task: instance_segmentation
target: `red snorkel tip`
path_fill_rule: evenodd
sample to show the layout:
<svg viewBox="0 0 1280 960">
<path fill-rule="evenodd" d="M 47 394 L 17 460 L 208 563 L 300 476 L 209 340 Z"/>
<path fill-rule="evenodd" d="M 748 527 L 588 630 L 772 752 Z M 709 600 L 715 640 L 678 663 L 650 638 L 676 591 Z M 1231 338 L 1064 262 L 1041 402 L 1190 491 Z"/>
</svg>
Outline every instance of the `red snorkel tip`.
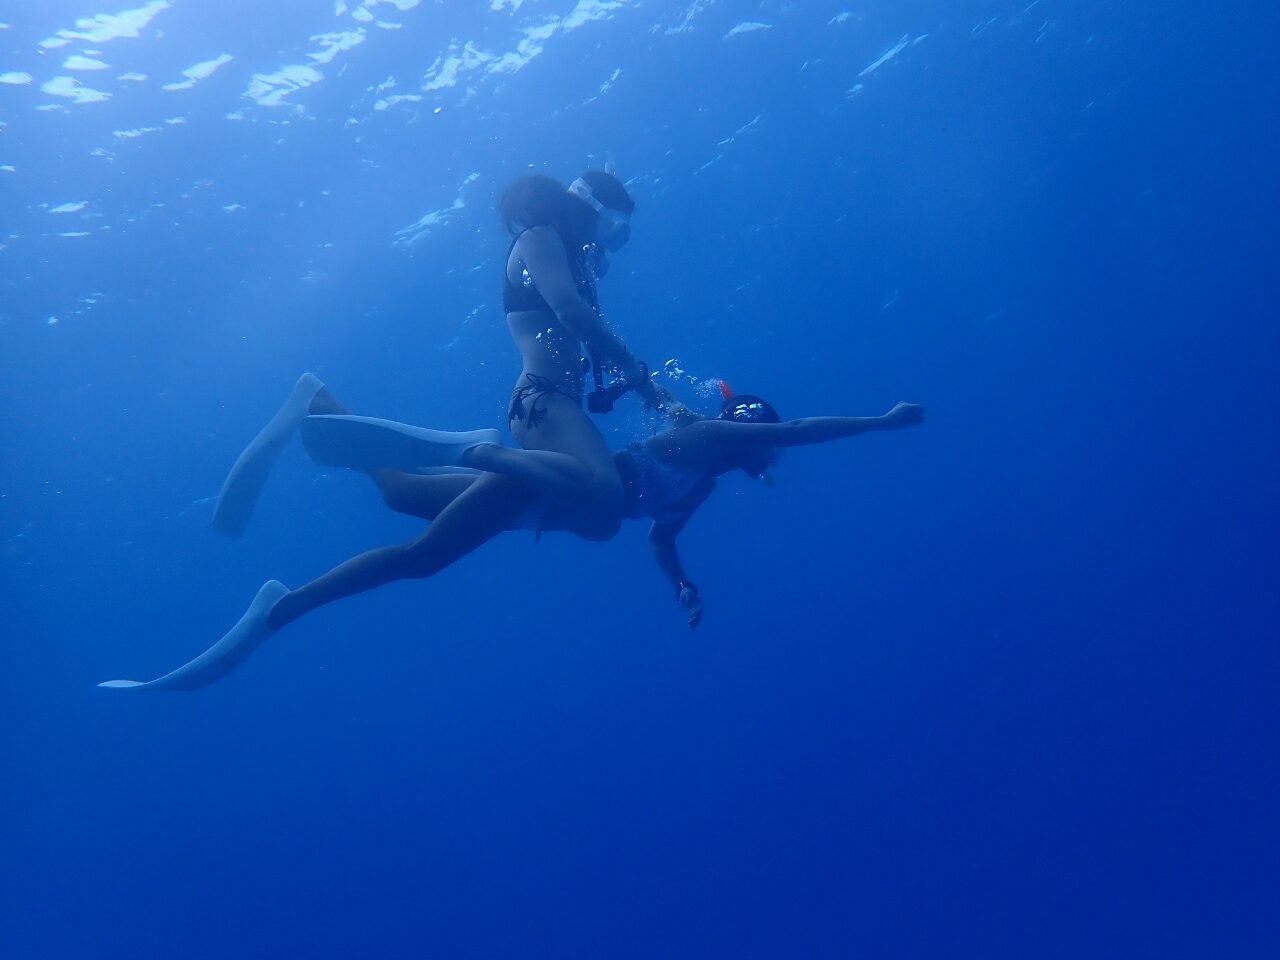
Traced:
<svg viewBox="0 0 1280 960">
<path fill-rule="evenodd" d="M 721 379 L 719 382 L 719 386 L 720 392 L 724 401 L 727 401 L 734 396 L 733 390 L 725 380 Z"/>
</svg>

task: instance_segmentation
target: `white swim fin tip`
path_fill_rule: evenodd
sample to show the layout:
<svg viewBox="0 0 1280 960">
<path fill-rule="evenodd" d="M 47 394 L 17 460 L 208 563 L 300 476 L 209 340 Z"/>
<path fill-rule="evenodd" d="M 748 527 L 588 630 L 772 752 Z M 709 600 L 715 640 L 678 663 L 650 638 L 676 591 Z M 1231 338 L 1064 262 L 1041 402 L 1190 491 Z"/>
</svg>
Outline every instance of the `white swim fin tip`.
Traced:
<svg viewBox="0 0 1280 960">
<path fill-rule="evenodd" d="M 284 403 L 239 456 L 230 471 L 218 496 L 212 519 L 215 529 L 228 537 L 239 537 L 247 527 L 254 507 L 270 472 L 286 443 L 299 424 L 308 414 L 311 402 L 325 384 L 313 374 L 305 372 L 299 379 Z"/>
<path fill-rule="evenodd" d="M 281 598 L 289 593 L 288 587 L 275 579 L 264 583 L 241 618 L 223 637 L 202 653 L 176 669 L 151 681 L 113 680 L 98 684 L 101 688 L 123 690 L 150 689 L 190 690 L 209 685 L 233 670 L 274 633 L 267 624 L 269 613 Z"/>
</svg>

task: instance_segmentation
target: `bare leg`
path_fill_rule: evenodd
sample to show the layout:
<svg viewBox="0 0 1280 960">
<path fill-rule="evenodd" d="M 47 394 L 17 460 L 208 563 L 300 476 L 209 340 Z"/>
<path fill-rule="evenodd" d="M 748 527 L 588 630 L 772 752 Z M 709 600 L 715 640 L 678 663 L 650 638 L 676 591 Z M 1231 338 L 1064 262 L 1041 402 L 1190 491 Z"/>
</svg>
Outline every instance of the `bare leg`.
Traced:
<svg viewBox="0 0 1280 960">
<path fill-rule="evenodd" d="M 484 475 L 440 514 L 439 520 L 416 540 L 403 545 L 370 551 L 342 564 L 294 592 L 275 579 L 264 584 L 245 613 L 221 639 L 182 666 L 152 681 L 108 680 L 98 686 L 116 690 L 195 689 L 214 682 L 238 666 L 280 628 L 322 605 L 401 579 L 429 577 L 453 563 L 509 526 L 531 499 L 529 492 L 514 481 L 495 475 Z"/>
<path fill-rule="evenodd" d="M 512 423 L 512 431 L 524 451 L 516 451 L 476 447 L 470 453 L 469 465 L 501 467 L 544 490 L 556 490 L 551 499 L 573 504 L 572 519 L 565 527 L 575 534 L 588 540 L 604 540 L 614 536 L 620 525 L 623 501 L 623 487 L 611 454 L 600 432 L 578 404 L 561 394 L 547 393 L 537 401 L 546 414 L 535 427 L 519 420 Z"/>
<path fill-rule="evenodd" d="M 486 443 L 477 445 L 468 450 L 462 459 L 463 465 L 478 470 L 500 474 L 525 482 L 549 496 L 567 496 L 595 491 L 596 479 L 592 471 L 580 461 L 567 454 L 544 450 L 514 449 Z"/>
<path fill-rule="evenodd" d="M 375 549 L 346 561 L 315 580 L 285 595 L 272 608 L 267 619 L 268 629 L 277 630 L 320 606 L 402 579 L 425 579 L 449 566 L 515 523 L 532 499 L 529 489 L 514 481 L 494 474 L 486 474 L 474 480 L 467 489 L 440 512 L 432 526 L 420 537 L 406 544 Z"/>
<path fill-rule="evenodd" d="M 537 488 L 549 497 L 598 497 L 601 492 L 601 477 L 584 461 L 568 454 L 548 449 L 514 449 L 495 443 L 478 443 L 462 452 L 459 465 L 484 472 L 498 473 Z M 327 391 L 321 391 L 311 406 L 310 413 L 346 415 L 350 412 Z M 399 469 L 375 470 L 349 464 L 356 470 L 365 469 L 386 492 L 385 485 L 395 483 L 394 477 L 416 476 Z"/>
<path fill-rule="evenodd" d="M 457 474 L 449 474 L 425 476 L 390 470 L 379 470 L 370 474 L 378 488 L 387 507 L 396 512 L 431 521 L 436 520 L 440 513 L 475 483 L 479 477 Z"/>
<path fill-rule="evenodd" d="M 569 527 L 577 535 L 594 540 L 609 539 L 619 527 L 623 490 L 611 455 L 599 432 L 577 404 L 555 393 L 539 399 L 546 415 L 536 427 L 515 423 L 515 435 L 526 449 L 516 450 L 492 444 L 479 444 L 465 452 L 463 466 L 513 479 L 522 487 L 560 503 L 573 503 Z M 392 510 L 427 519 L 435 519 L 446 506 L 468 489 L 475 478 L 455 475 L 426 476 L 395 470 L 376 470 L 368 472 Z M 315 396 L 310 409 L 311 414 L 351 414 L 326 388 Z"/>
</svg>

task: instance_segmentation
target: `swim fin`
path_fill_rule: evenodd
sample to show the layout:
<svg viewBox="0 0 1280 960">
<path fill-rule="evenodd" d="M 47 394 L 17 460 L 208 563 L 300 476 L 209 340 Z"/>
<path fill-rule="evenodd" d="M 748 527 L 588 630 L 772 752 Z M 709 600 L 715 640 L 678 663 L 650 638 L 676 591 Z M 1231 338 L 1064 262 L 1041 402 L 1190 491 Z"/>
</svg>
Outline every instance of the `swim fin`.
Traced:
<svg viewBox="0 0 1280 960">
<path fill-rule="evenodd" d="M 288 439 L 308 412 L 311 402 L 325 384 L 311 373 L 304 373 L 283 405 L 238 457 L 225 480 L 214 508 L 213 525 L 222 535 L 239 537 L 247 527 L 254 507 L 269 474 Z"/>
<path fill-rule="evenodd" d="M 151 681 L 111 680 L 97 684 L 101 688 L 134 690 L 149 689 L 192 690 L 210 684 L 224 676 L 241 663 L 274 632 L 267 625 L 267 617 L 277 602 L 291 591 L 282 583 L 272 579 L 261 587 L 245 613 L 230 631 L 203 653 L 171 672 Z"/>
<path fill-rule="evenodd" d="M 484 443 L 501 444 L 500 433 L 494 428 L 463 432 L 439 431 L 377 418 L 349 415 L 311 415 L 302 420 L 301 433 L 304 446 L 313 460 L 321 465 L 346 467 L 363 471 L 388 468 L 412 472 L 421 472 L 460 467 L 463 454 L 472 447 Z"/>
</svg>

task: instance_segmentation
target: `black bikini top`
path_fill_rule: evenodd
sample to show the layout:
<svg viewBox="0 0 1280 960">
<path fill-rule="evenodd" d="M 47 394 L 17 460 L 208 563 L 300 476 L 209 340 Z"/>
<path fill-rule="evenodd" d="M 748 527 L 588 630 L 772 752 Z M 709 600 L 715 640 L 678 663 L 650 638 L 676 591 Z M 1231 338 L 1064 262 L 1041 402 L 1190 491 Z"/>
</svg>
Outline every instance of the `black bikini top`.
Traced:
<svg viewBox="0 0 1280 960">
<path fill-rule="evenodd" d="M 521 284 L 512 284 L 506 266 L 510 260 L 511 253 L 522 234 L 513 239 L 503 263 L 503 306 L 506 313 L 521 311 L 537 311 L 554 312 L 536 288 L 533 279 L 521 260 L 520 265 Z M 577 247 L 565 242 L 564 246 L 574 281 L 582 298 L 595 309 L 599 308 L 596 280 L 597 276 L 594 264 L 597 256 L 594 244 Z"/>
</svg>

